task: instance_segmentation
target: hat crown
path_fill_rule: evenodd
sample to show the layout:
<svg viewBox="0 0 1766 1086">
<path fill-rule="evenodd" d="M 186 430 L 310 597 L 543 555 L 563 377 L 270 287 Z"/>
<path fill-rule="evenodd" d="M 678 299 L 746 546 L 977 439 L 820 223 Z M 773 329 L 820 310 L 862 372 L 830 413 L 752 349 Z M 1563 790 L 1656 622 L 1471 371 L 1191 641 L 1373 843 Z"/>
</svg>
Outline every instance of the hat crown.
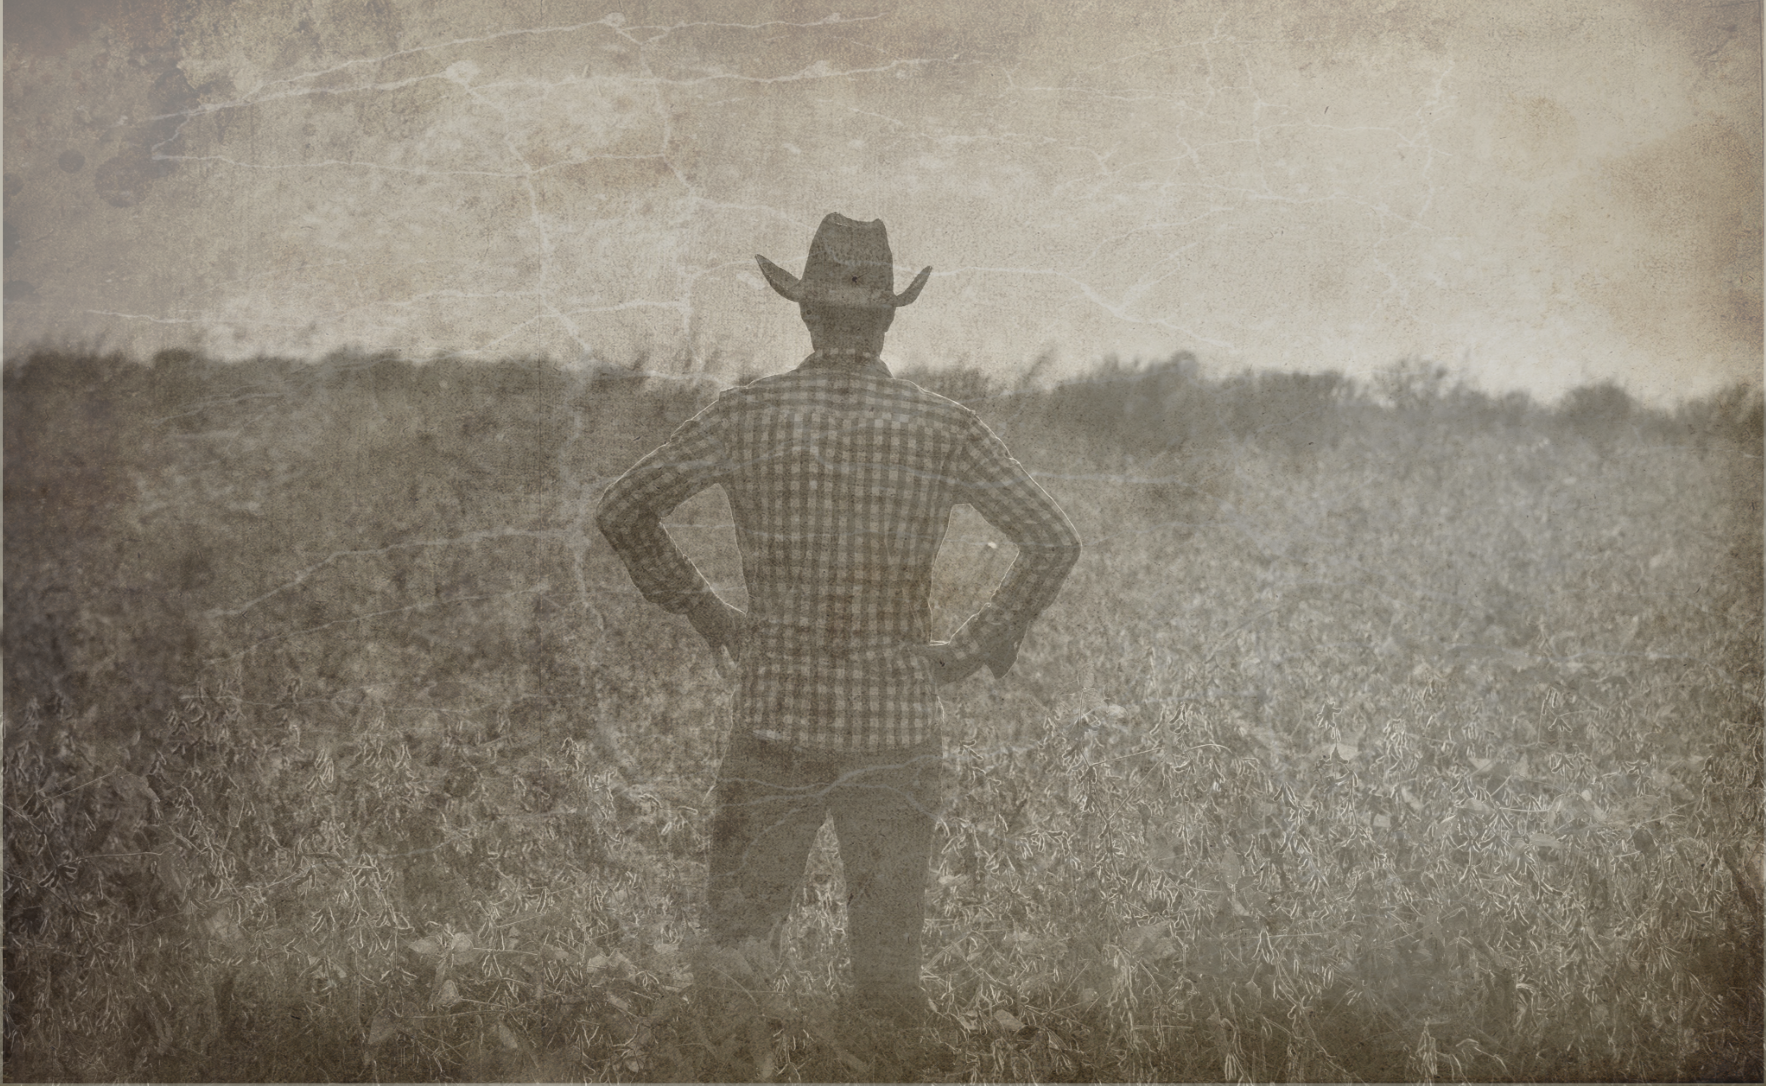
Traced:
<svg viewBox="0 0 1766 1086">
<path fill-rule="evenodd" d="M 804 275 L 804 279 L 849 279 L 856 276 L 866 285 L 893 290 L 893 261 L 884 223 L 880 219 L 861 223 L 835 213 L 824 218 L 813 240 Z"/>
</svg>

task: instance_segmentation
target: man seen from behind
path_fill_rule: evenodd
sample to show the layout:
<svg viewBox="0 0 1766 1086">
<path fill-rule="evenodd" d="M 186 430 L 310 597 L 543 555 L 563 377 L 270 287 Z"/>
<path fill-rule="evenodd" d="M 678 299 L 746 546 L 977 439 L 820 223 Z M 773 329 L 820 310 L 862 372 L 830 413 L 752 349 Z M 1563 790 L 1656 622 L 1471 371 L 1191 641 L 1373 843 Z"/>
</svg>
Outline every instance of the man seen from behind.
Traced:
<svg viewBox="0 0 1766 1086">
<path fill-rule="evenodd" d="M 709 938 L 723 948 L 773 936 L 789 910 L 817 830 L 832 816 L 845 875 L 854 1006 L 897 1023 L 917 1022 L 928 1008 L 920 977 L 924 900 L 942 760 L 937 686 L 965 678 L 986 664 L 997 679 L 1011 667 L 1029 624 L 1050 604 L 1079 554 L 1079 540 L 1066 516 L 971 409 L 892 376 L 879 357 L 896 310 L 917 298 L 932 270 L 926 267 L 900 295 L 893 292 L 893 262 L 883 224 L 829 214 L 815 234 L 802 278 L 757 256 L 769 284 L 798 307 L 815 349 L 798 368 L 727 391 L 609 487 L 597 522 L 646 599 L 689 620 L 715 654 L 729 652 L 737 667 L 733 733 L 716 781 L 709 861 Z M 932 641 L 931 572 L 953 505 L 969 504 L 1018 548 L 1015 562 L 988 602 L 946 641 Z M 658 521 L 682 502 L 711 485 L 724 488 L 732 511 L 750 607 L 745 614 L 720 599 Z"/>
</svg>

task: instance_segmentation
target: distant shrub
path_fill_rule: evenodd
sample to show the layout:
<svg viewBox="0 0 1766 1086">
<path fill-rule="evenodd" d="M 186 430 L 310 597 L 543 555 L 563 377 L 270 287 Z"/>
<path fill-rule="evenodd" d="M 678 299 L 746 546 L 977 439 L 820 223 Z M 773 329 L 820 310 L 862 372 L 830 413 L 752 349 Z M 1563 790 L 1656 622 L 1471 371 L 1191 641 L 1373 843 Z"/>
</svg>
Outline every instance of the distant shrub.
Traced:
<svg viewBox="0 0 1766 1086">
<path fill-rule="evenodd" d="M 1377 401 L 1402 413 L 1431 413 L 1449 391 L 1451 374 L 1445 366 L 1422 359 L 1404 358 L 1375 373 L 1372 383 L 1373 392 Z"/>
<path fill-rule="evenodd" d="M 1737 383 L 1716 392 L 1681 405 L 1673 414 L 1673 423 L 1684 438 L 1703 446 L 1715 441 L 1730 442 L 1759 450 L 1766 427 L 1766 404 L 1759 386 Z"/>
<path fill-rule="evenodd" d="M 1345 430 L 1344 409 L 1358 397 L 1354 385 L 1338 372 L 1312 373 L 1264 372 L 1228 378 L 1215 397 L 1223 403 L 1228 426 L 1235 436 L 1276 449 L 1290 457 L 1300 457 L 1334 446 Z"/>
<path fill-rule="evenodd" d="M 1148 365 L 1124 363 L 1115 357 L 1106 358 L 1090 375 L 1061 383 L 1043 395 L 1041 413 L 1051 426 L 1080 439 L 1088 447 L 1144 454 L 1192 449 L 1218 443 L 1227 433 L 1214 383 L 1203 377 L 1195 356 L 1182 351 L 1168 359 Z"/>
<path fill-rule="evenodd" d="M 1466 428 L 1479 431 L 1511 434 L 1538 423 L 1543 411 L 1525 390 L 1515 390 L 1496 396 L 1462 383 L 1453 388 L 1445 398 L 1444 413 Z"/>
<path fill-rule="evenodd" d="M 1557 418 L 1573 433 L 1588 441 L 1603 452 L 1634 434 L 1633 422 L 1638 413 L 1638 407 L 1629 395 L 1615 383 L 1607 381 L 1593 385 L 1577 387 L 1566 394 L 1557 410 Z"/>
</svg>

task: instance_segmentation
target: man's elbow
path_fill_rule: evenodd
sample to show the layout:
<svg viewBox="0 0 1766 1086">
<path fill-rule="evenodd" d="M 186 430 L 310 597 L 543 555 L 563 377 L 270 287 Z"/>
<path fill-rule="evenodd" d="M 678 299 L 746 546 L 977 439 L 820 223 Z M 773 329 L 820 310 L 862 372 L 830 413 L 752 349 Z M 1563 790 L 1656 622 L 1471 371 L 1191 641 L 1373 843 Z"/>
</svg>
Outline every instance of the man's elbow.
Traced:
<svg viewBox="0 0 1766 1086">
<path fill-rule="evenodd" d="M 1019 544 L 1021 551 L 1034 551 L 1041 562 L 1058 576 L 1063 577 L 1076 565 L 1082 550 L 1081 544 L 1076 534 L 1069 531 L 1064 533 L 1058 538 L 1050 538 L 1031 545 Z"/>
<path fill-rule="evenodd" d="M 1070 523 L 1062 523 L 1058 539 L 1055 543 L 1054 549 L 1061 555 L 1065 568 L 1071 568 L 1077 561 L 1083 548 L 1077 532 Z"/>
<path fill-rule="evenodd" d="M 1071 534 L 1069 539 L 1057 548 L 1057 555 L 1061 574 L 1064 576 L 1076 565 L 1082 551 L 1082 546 L 1077 534 Z"/>
<path fill-rule="evenodd" d="M 631 536 L 636 526 L 636 519 L 609 495 L 601 501 L 594 518 L 595 525 L 608 542 L 617 546 L 620 541 Z"/>
</svg>

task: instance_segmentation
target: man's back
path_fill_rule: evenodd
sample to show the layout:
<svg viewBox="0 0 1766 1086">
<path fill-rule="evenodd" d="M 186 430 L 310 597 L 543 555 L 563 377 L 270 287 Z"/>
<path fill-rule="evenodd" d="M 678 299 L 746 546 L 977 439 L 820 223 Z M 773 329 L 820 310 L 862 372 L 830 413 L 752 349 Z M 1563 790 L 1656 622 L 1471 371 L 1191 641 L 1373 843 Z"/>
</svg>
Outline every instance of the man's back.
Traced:
<svg viewBox="0 0 1766 1086">
<path fill-rule="evenodd" d="M 698 972 L 712 1020 L 765 1037 L 753 998 L 731 994 L 725 964 L 779 931 L 798 890 L 815 836 L 831 818 L 841 848 L 856 1021 L 878 1016 L 894 1028 L 922 1020 L 929 1006 L 919 978 L 926 884 L 943 784 L 936 686 L 989 667 L 997 679 L 1010 670 L 1026 627 L 1051 602 L 1080 549 L 1068 519 L 970 409 L 891 377 L 879 356 L 896 310 L 913 302 L 931 276 L 927 266 L 898 294 L 885 225 L 829 213 L 816 232 L 801 277 L 757 256 L 766 282 L 797 306 L 816 350 L 797 370 L 727 392 L 608 488 L 596 521 L 647 599 L 688 619 L 713 653 L 733 652 L 741 672 L 729 745 L 718 770 L 707 860 L 707 930 L 717 954 Z M 947 642 L 931 642 L 931 570 L 953 504 L 967 503 L 1018 546 L 1018 558 L 987 604 Z M 659 519 L 699 490 L 722 485 L 732 507 L 752 613 L 744 614 L 722 601 L 664 531 Z"/>
<path fill-rule="evenodd" d="M 1065 517 L 970 409 L 891 376 L 882 365 L 812 356 L 801 368 L 727 392 L 621 480 L 603 502 L 601 522 L 648 598 L 680 611 L 704 583 L 644 513 L 662 513 L 708 485 L 724 486 L 733 511 L 751 608 L 739 654 L 742 677 L 736 705 L 737 723 L 764 737 L 822 749 L 872 750 L 918 744 L 935 734 L 937 706 L 932 666 L 914 650 L 931 641 L 931 570 L 953 506 L 967 502 L 1019 546 L 1020 557 L 992 602 L 952 640 L 957 652 L 981 652 L 1015 638 L 1050 601 L 1077 553 L 1077 539 Z"/>
<path fill-rule="evenodd" d="M 823 367 L 765 379 L 743 390 L 725 414 L 732 473 L 723 480 L 734 514 L 750 596 L 750 646 L 772 656 L 817 653 L 856 657 L 930 640 L 930 575 L 951 507 L 962 499 L 965 445 L 976 436 L 971 413 L 910 383 L 874 374 Z"/>
</svg>

